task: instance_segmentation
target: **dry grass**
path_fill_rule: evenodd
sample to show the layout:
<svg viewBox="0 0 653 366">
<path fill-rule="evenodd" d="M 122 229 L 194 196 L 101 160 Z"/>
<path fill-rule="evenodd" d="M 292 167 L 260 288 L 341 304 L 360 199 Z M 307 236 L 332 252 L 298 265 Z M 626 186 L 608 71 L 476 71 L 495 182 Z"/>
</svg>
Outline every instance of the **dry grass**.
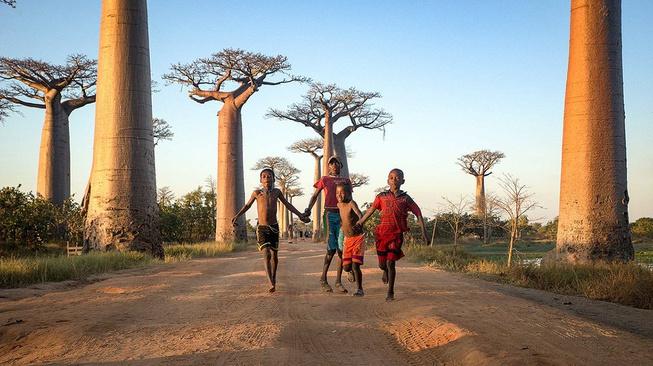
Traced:
<svg viewBox="0 0 653 366">
<path fill-rule="evenodd" d="M 613 302 L 644 309 L 653 309 L 653 271 L 633 263 L 600 263 L 581 265 L 575 265 L 559 263 L 539 266 L 514 264 L 510 267 L 501 262 L 482 259 L 461 251 L 454 254 L 450 251 L 444 251 L 429 247 L 414 246 L 406 251 L 408 256 L 414 259 L 443 269 L 471 274 L 484 278 L 519 286 L 539 289 L 562 294 L 584 296 L 591 299 Z"/>
</svg>

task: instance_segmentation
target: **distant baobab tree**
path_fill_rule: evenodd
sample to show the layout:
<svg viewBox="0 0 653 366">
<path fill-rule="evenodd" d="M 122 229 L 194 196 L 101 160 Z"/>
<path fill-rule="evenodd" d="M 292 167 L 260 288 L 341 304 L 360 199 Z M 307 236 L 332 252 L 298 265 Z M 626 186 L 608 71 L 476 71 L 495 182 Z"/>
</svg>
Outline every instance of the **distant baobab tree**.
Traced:
<svg viewBox="0 0 653 366">
<path fill-rule="evenodd" d="M 341 176 L 349 176 L 346 147 L 345 143 L 347 138 L 355 131 L 361 128 L 366 129 L 382 129 L 388 124 L 392 122 L 392 115 L 379 108 L 374 108 L 373 101 L 381 97 L 378 92 L 363 92 L 354 88 L 342 89 L 333 84 L 312 83 L 307 93 L 303 96 L 301 101 L 288 107 L 285 111 L 274 109 L 268 111 L 267 116 L 299 123 L 312 129 L 323 138 L 323 161 L 328 161 L 334 154 L 342 161 Z M 334 132 L 334 124 L 343 117 L 349 119 L 349 125 L 338 132 Z M 322 168 L 324 176 L 328 174 L 328 167 L 325 163 Z"/>
<path fill-rule="evenodd" d="M 352 184 L 352 188 L 356 188 L 369 184 L 369 177 L 365 175 L 357 173 L 351 173 L 349 176 L 350 180 Z"/>
<path fill-rule="evenodd" d="M 65 65 L 57 65 L 29 58 L 24 59 L 0 58 L 0 80 L 4 81 L 0 86 L 0 102 L 4 107 L 4 111 L 0 111 L 0 118 L 10 110 L 16 110 L 16 106 L 44 109 L 45 115 L 41 137 L 37 182 L 37 194 L 56 204 L 60 204 L 70 196 L 70 148 L 69 117 L 73 111 L 95 101 L 94 91 L 97 77 L 96 61 L 88 59 L 82 55 L 70 55 Z"/>
<path fill-rule="evenodd" d="M 167 121 L 163 119 L 157 118 L 152 118 L 153 132 L 153 136 L 154 146 L 157 146 L 161 140 L 166 140 L 170 141 L 174 137 L 174 133 L 172 131 L 171 127 Z"/>
<path fill-rule="evenodd" d="M 560 260 L 576 263 L 609 260 L 630 261 L 634 259 L 634 250 L 630 231 L 628 210 L 627 169 L 623 83 L 621 5 L 621 0 L 571 0 L 568 70 L 565 95 L 560 192 L 560 207 L 555 255 Z"/>
<path fill-rule="evenodd" d="M 323 138 L 311 138 L 309 139 L 302 139 L 292 144 L 288 149 L 293 152 L 298 153 L 306 153 L 311 155 L 314 159 L 314 173 L 313 182 L 317 182 L 321 177 L 321 163 L 322 155 L 317 153 L 323 148 Z M 320 193 L 313 208 L 312 223 L 312 240 L 315 242 L 320 240 L 322 236 L 322 210 L 321 193 Z"/>
<path fill-rule="evenodd" d="M 457 160 L 457 164 L 461 167 L 464 172 L 473 176 L 476 178 L 475 207 L 475 215 L 483 220 L 483 240 L 485 244 L 488 241 L 487 228 L 487 218 L 485 194 L 485 177 L 489 176 L 493 172 L 489 171 L 505 156 L 501 151 L 480 150 L 469 154 L 464 155 Z"/>
<path fill-rule="evenodd" d="M 217 186 L 218 204 L 216 218 L 216 240 L 221 242 L 234 240 L 241 241 L 246 240 L 245 216 L 240 217 L 235 231 L 230 220 L 245 203 L 243 163 L 243 151 L 241 110 L 249 98 L 261 87 L 306 80 L 305 78 L 287 74 L 291 67 L 284 55 L 270 56 L 237 49 L 225 49 L 206 58 L 198 59 L 188 64 L 173 64 L 170 72 L 162 77 L 169 83 L 177 83 L 189 88 L 189 96 L 191 100 L 202 104 L 211 101 L 218 101 L 223 103 L 218 115 L 218 161 Z M 286 77 L 275 81 L 268 80 L 278 74 Z"/>
<path fill-rule="evenodd" d="M 159 211 L 157 200 L 151 97 L 152 90 L 148 31 L 147 0 L 103 0 L 100 19 L 97 95 L 93 152 L 84 235 L 84 251 L 99 250 L 140 251 L 159 258 L 164 256 L 159 225 Z"/>
</svg>

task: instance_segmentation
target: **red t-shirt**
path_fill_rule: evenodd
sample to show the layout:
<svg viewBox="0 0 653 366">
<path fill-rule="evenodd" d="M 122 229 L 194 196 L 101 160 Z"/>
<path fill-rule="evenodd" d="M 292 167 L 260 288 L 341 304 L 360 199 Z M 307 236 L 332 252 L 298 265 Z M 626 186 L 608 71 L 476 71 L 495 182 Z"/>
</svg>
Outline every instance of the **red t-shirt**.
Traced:
<svg viewBox="0 0 653 366">
<path fill-rule="evenodd" d="M 336 176 L 323 176 L 314 184 L 314 188 L 320 189 L 324 189 L 325 199 L 325 208 L 337 208 L 337 199 L 335 195 L 335 189 L 337 184 L 341 183 L 345 183 L 351 186 L 351 182 L 349 178 Z"/>
<path fill-rule="evenodd" d="M 377 195 L 372 205 L 373 208 L 381 211 L 380 223 L 376 231 L 389 233 L 391 232 L 398 233 L 408 231 L 407 218 L 409 212 L 413 212 L 417 217 L 421 217 L 421 211 L 418 206 L 407 193 L 402 191 L 396 196 L 391 191 L 386 191 Z"/>
</svg>

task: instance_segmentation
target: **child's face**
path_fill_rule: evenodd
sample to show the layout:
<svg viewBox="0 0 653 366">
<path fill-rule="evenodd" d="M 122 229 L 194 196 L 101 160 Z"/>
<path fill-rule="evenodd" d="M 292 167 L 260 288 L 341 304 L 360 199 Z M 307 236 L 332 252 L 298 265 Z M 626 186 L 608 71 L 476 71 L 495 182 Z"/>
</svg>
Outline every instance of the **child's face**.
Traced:
<svg viewBox="0 0 653 366">
<path fill-rule="evenodd" d="M 348 192 L 345 187 L 341 186 L 337 186 L 336 189 L 335 195 L 338 202 L 343 203 L 350 202 L 351 198 Z"/>
<path fill-rule="evenodd" d="M 273 174 L 267 171 L 264 171 L 260 176 L 260 181 L 264 186 L 269 187 L 274 185 L 275 180 Z"/>
<path fill-rule="evenodd" d="M 387 182 L 391 189 L 392 190 L 398 190 L 405 181 L 404 182 L 403 174 L 397 171 L 394 170 L 389 173 Z"/>
<path fill-rule="evenodd" d="M 340 163 L 335 160 L 328 164 L 328 166 L 329 174 L 334 175 L 339 175 L 340 173 L 341 168 Z"/>
</svg>

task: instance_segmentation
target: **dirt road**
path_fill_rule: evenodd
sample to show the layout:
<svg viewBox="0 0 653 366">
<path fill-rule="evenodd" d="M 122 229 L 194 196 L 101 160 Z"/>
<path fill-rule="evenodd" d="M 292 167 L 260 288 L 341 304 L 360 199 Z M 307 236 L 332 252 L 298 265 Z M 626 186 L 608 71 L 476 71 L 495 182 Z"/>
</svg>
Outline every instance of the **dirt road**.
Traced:
<svg viewBox="0 0 653 366">
<path fill-rule="evenodd" d="M 197 260 L 113 274 L 98 282 L 55 290 L 50 289 L 0 290 L 0 364 L 186 364 L 295 365 L 357 364 L 361 365 L 504 364 L 573 364 L 578 365 L 653 364 L 653 312 L 628 307 L 500 285 L 400 261 L 398 268 L 396 301 L 387 303 L 373 251 L 367 253 L 364 275 L 366 294 L 364 298 L 320 293 L 318 277 L 323 255 L 322 246 L 303 243 L 281 245 L 278 292 L 269 295 L 259 253 L 254 251 L 235 253 L 223 258 Z"/>
</svg>

